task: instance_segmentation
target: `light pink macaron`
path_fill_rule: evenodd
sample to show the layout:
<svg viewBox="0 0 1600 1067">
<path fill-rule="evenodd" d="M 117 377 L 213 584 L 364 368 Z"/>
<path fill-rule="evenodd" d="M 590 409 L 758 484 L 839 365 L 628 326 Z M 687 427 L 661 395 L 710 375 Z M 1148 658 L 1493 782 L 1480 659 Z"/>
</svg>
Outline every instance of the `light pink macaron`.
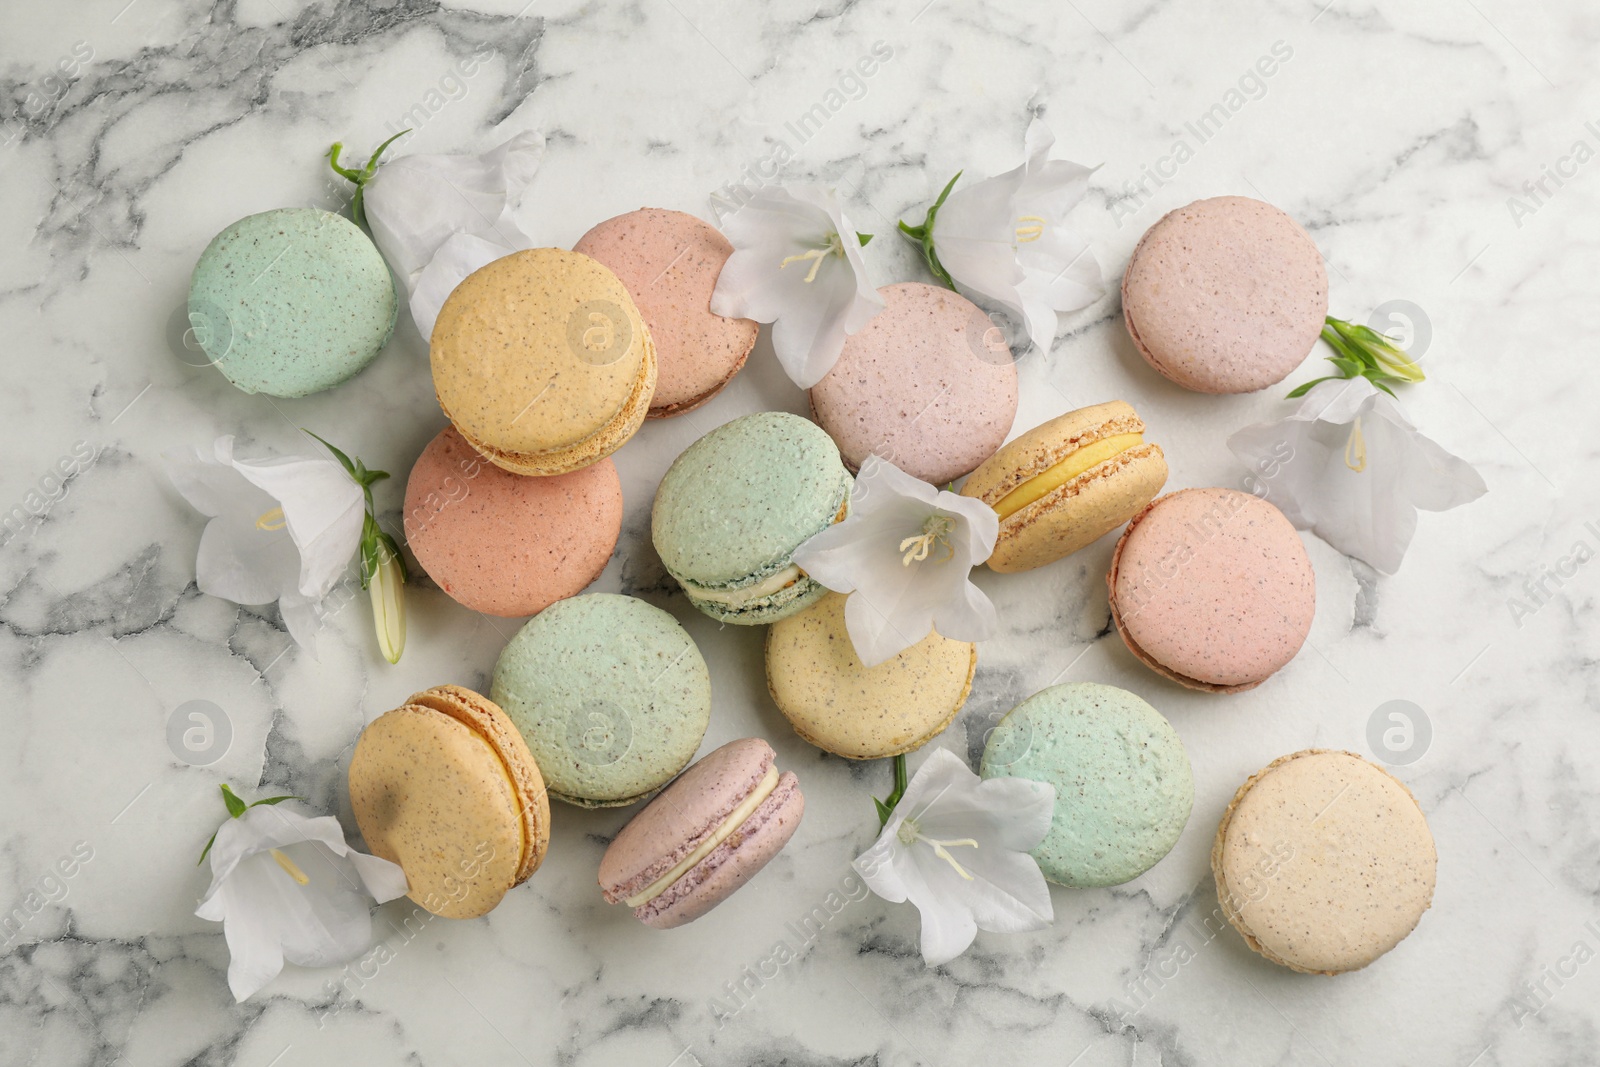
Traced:
<svg viewBox="0 0 1600 1067">
<path fill-rule="evenodd" d="M 607 565 L 619 535 L 623 510 L 619 476 L 609 457 L 564 475 L 527 477 L 510 473 L 482 458 L 453 427 L 446 427 L 424 450 L 409 474 L 404 511 L 405 537 L 418 562 L 438 586 L 464 606 L 493 615 L 512 617 L 531 615 L 589 585 Z"/>
<path fill-rule="evenodd" d="M 945 288 L 922 283 L 901 283 L 880 288 L 886 307 L 846 341 L 837 364 L 809 392 L 815 420 L 833 437 L 852 472 L 872 453 L 890 461 L 905 472 L 939 487 L 974 470 L 1000 448 L 1012 427 L 1018 404 L 1017 371 L 999 328 L 971 301 Z"/>
<path fill-rule="evenodd" d="M 776 771 L 774 750 L 762 739 L 746 738 L 725 744 L 687 769 L 621 830 L 604 853 L 599 870 L 599 884 L 606 901 L 630 903 L 638 920 L 656 928 L 674 928 L 699 918 L 737 890 L 782 850 L 796 829 L 804 813 L 804 800 L 794 773 Z"/>
<path fill-rule="evenodd" d="M 682 414 L 708 401 L 731 380 L 744 364 L 757 339 L 759 324 L 752 320 L 721 317 L 710 311 L 710 301 L 719 273 L 734 249 L 722 234 L 704 221 L 682 212 L 653 208 L 643 208 L 601 222 L 581 237 L 572 250 L 594 258 L 615 273 L 632 296 L 648 326 L 658 356 L 657 382 L 647 417 L 660 418 Z"/>
<path fill-rule="evenodd" d="M 1315 611 L 1315 574 L 1298 532 L 1275 506 L 1251 494 L 1223 488 L 1186 489 L 1156 499 L 1131 521 L 1116 546 L 1107 580 L 1112 617 L 1129 650 L 1153 670 L 1189 688 L 1227 693 L 1254 688 L 1294 658 L 1307 637 Z"/>
<path fill-rule="evenodd" d="M 1179 385 L 1199 392 L 1219 394 L 1252 392 L 1279 382 L 1299 366 L 1315 345 L 1328 312 L 1328 282 L 1323 260 L 1313 240 L 1290 216 L 1272 205 L 1246 197 L 1229 196 L 1200 200 L 1166 214 L 1145 233 L 1134 250 L 1121 285 L 1124 321 L 1137 349 L 1152 367 Z"/>
</svg>

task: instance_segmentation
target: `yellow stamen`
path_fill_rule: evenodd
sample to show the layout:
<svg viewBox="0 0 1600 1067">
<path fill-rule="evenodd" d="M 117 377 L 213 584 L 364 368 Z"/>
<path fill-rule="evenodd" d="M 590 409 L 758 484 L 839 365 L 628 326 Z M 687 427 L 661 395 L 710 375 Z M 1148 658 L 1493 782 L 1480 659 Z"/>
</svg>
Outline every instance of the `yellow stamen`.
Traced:
<svg viewBox="0 0 1600 1067">
<path fill-rule="evenodd" d="M 259 516 L 255 523 L 256 529 L 269 532 L 283 529 L 287 523 L 282 507 L 275 507 Z"/>
<path fill-rule="evenodd" d="M 811 267 L 804 280 L 807 284 L 813 282 L 826 258 L 834 254 L 844 256 L 843 242 L 838 234 L 830 234 L 824 245 L 783 259 L 780 264 L 780 269 L 786 268 L 790 263 L 811 261 Z"/>
<path fill-rule="evenodd" d="M 274 847 L 269 853 L 273 858 L 288 875 L 298 884 L 302 886 L 309 884 L 309 878 L 284 852 Z"/>
<path fill-rule="evenodd" d="M 1351 432 L 1347 440 L 1344 455 L 1344 461 L 1347 468 L 1358 473 L 1363 472 L 1367 466 L 1367 449 L 1361 429 L 1360 419 L 1358 415 L 1354 421 Z"/>
<path fill-rule="evenodd" d="M 1018 218 L 1018 223 L 1030 223 L 1033 225 L 1017 226 L 1015 232 L 1018 243 L 1027 243 L 1041 239 L 1044 233 L 1047 220 L 1037 215 L 1023 215 Z"/>
<path fill-rule="evenodd" d="M 979 847 L 978 841 L 972 838 L 951 840 L 939 840 L 922 835 L 918 822 L 909 818 L 903 821 L 897 833 L 899 840 L 907 846 L 912 846 L 919 840 L 932 846 L 935 855 L 949 863 L 964 880 L 973 880 L 973 876 L 964 869 L 948 851 L 948 847 L 961 846 Z"/>
<path fill-rule="evenodd" d="M 898 550 L 903 553 L 902 564 L 909 567 L 913 562 L 920 562 L 929 558 L 934 544 L 943 544 L 948 550 L 948 554 L 936 562 L 945 562 L 954 557 L 954 549 L 950 544 L 948 538 L 955 525 L 954 520 L 947 516 L 936 514 L 931 516 L 924 522 L 922 534 L 906 538 L 900 542 Z"/>
</svg>

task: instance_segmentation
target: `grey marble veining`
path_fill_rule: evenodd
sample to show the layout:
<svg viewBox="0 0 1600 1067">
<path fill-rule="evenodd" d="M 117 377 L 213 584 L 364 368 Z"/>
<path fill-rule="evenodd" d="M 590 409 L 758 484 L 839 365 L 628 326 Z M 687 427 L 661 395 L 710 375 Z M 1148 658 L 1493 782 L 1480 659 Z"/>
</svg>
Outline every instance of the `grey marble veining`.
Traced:
<svg viewBox="0 0 1600 1067">
<path fill-rule="evenodd" d="M 1506 0 L 994 3 L 912 0 L 731 5 L 699 0 L 472 0 L 98 0 L 8 6 L 0 39 L 0 435 L 0 675 L 7 679 L 0 784 L 0 1063 L 112 1067 L 161 1064 L 900 1065 L 1589 1064 L 1600 1032 L 1600 786 L 1596 602 L 1600 516 L 1592 319 L 1600 256 L 1600 133 L 1592 61 L 1600 15 L 1573 0 L 1533 8 Z M 618 456 L 627 510 L 620 549 L 595 588 L 635 593 L 673 611 L 707 653 L 717 704 L 706 746 L 757 732 L 805 784 L 809 813 L 793 844 L 749 887 L 693 926 L 663 934 L 602 903 L 594 883 L 599 854 L 626 814 L 558 808 L 547 863 L 485 920 L 430 920 L 403 900 L 379 908 L 375 949 L 341 970 L 286 972 L 244 1006 L 231 1003 L 221 930 L 191 915 L 207 880 L 192 859 L 220 818 L 219 781 L 250 795 L 294 792 L 351 823 L 342 776 L 360 726 L 419 688 L 448 681 L 481 687 L 515 621 L 475 616 L 424 583 L 410 590 L 410 643 L 399 668 L 378 657 L 364 601 L 334 615 L 313 657 L 291 646 L 276 613 L 201 597 L 192 580 L 201 521 L 164 480 L 159 453 L 234 432 L 244 448 L 293 449 L 301 425 L 400 475 L 440 426 L 420 337 L 405 318 L 381 360 L 340 390 L 292 402 L 242 395 L 182 347 L 180 307 L 197 253 L 229 221 L 271 207 L 345 202 L 319 157 L 335 139 L 362 151 L 409 125 L 408 152 L 482 149 L 521 129 L 543 129 L 550 147 L 518 217 L 536 241 L 567 246 L 597 220 L 646 204 L 715 215 L 712 192 L 769 180 L 825 180 L 843 189 L 878 283 L 924 277 L 913 247 L 892 235 L 959 169 L 991 174 L 1015 165 L 1032 114 L 1048 119 L 1063 155 L 1099 167 L 1075 219 L 1114 284 L 1138 236 L 1165 211 L 1199 197 L 1237 192 L 1276 202 L 1308 226 L 1328 261 L 1334 312 L 1357 320 L 1388 306 L 1427 337 L 1427 384 L 1406 391 L 1405 408 L 1425 432 L 1481 469 L 1491 492 L 1463 510 L 1426 514 L 1401 572 L 1385 577 L 1306 536 L 1318 579 L 1318 618 L 1302 655 L 1261 689 L 1220 700 L 1175 689 L 1135 664 L 1107 624 L 1108 540 L 1030 576 L 978 575 L 1000 608 L 1004 632 L 983 645 L 971 702 L 938 743 L 974 760 L 999 714 L 1054 680 L 1098 680 L 1134 689 L 1169 716 L 1189 747 L 1198 790 L 1192 821 L 1172 855 L 1133 884 L 1101 891 L 1053 890 L 1056 924 L 1038 935 L 980 935 L 969 954 L 930 972 L 918 956 L 916 912 L 864 895 L 847 867 L 876 829 L 869 794 L 888 790 L 889 767 L 826 758 L 796 739 L 765 696 L 759 633 L 716 627 L 675 594 L 648 542 L 648 502 L 667 463 L 700 433 L 752 409 L 806 410 L 764 341 L 724 395 L 687 417 L 649 424 Z M 1220 926 L 1206 858 L 1217 819 L 1240 781 L 1276 756 L 1315 744 L 1375 753 L 1368 722 L 1391 699 L 1420 706 L 1432 730 L 1426 752 L 1396 769 L 1427 811 L 1440 851 L 1438 896 L 1413 937 L 1368 970 L 1327 980 L 1278 970 Z M 1121 329 L 1113 284 L 1106 300 L 1071 317 L 1050 352 L 1023 355 L 1019 431 L 1071 407 L 1119 396 L 1135 404 L 1168 454 L 1172 486 L 1241 484 L 1226 435 L 1289 410 L 1278 391 L 1216 399 L 1183 392 L 1147 370 Z M 167 719 L 190 699 L 224 708 L 233 740 L 215 764 L 190 767 L 167 748 Z M 390 524 L 399 517 L 400 478 L 377 492 Z M 874 48 L 889 54 L 868 78 L 848 75 Z"/>
</svg>

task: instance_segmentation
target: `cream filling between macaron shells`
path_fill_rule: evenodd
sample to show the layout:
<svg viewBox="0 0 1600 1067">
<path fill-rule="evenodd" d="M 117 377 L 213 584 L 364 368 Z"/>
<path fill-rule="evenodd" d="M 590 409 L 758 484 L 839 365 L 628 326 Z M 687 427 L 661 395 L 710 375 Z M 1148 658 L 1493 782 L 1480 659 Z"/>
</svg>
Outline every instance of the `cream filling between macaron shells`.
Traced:
<svg viewBox="0 0 1600 1067">
<path fill-rule="evenodd" d="M 1143 431 L 1135 431 L 1108 436 L 1086 444 L 1068 454 L 1044 470 L 1030 477 L 1008 493 L 992 506 L 1000 520 L 1006 519 L 1103 463 L 1143 443 Z"/>
<path fill-rule="evenodd" d="M 780 779 L 778 768 L 774 765 L 769 767 L 765 775 L 750 794 L 728 815 L 715 831 L 671 869 L 640 892 L 624 899 L 623 903 L 630 908 L 639 908 L 658 897 L 714 851 L 738 830 L 774 791 Z"/>
</svg>

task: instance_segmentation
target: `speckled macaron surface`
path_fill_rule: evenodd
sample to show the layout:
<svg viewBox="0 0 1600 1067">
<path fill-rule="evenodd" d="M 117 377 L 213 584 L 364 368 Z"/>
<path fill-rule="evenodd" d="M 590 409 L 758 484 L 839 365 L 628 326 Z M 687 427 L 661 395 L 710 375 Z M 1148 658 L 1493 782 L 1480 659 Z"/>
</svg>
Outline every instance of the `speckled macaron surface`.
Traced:
<svg viewBox="0 0 1600 1067">
<path fill-rule="evenodd" d="M 467 919 L 490 911 L 509 889 L 527 878 L 542 860 L 549 843 L 549 806 L 539 768 L 504 712 L 481 695 L 452 685 L 414 694 L 405 705 L 381 715 L 362 731 L 352 758 L 347 781 L 353 812 L 370 852 L 400 865 L 407 876 L 410 898 L 438 916 Z"/>
<path fill-rule="evenodd" d="M 215 366 L 241 391 L 297 398 L 331 388 L 351 378 L 376 358 L 393 332 L 398 302 L 393 279 L 378 249 L 360 228 L 344 217 L 315 208 L 290 208 L 251 215 L 228 226 L 207 245 L 193 271 L 187 300 L 191 331 Z"/>
<path fill-rule="evenodd" d="M 1135 248 L 1121 285 L 1125 324 L 1140 353 L 1155 369 L 1181 386 L 1205 393 L 1242 393 L 1261 389 L 1281 381 L 1303 361 L 1317 341 L 1328 310 L 1328 282 L 1321 254 L 1307 233 L 1284 212 L 1257 199 L 1231 196 L 1200 200 L 1166 214 L 1145 233 Z"/>
<path fill-rule="evenodd" d="M 1051 784 L 1056 790 L 1055 813 L 1049 833 L 1032 853 L 1048 881 L 1071 887 L 1099 887 L 1125 883 L 1149 869 L 1170 851 L 1186 824 L 1194 798 L 1193 778 L 1184 745 L 1165 717 L 1130 691 L 1092 683 L 1072 683 L 1046 688 L 1011 710 L 991 734 L 981 764 L 982 778 L 1021 777 Z"/>
<path fill-rule="evenodd" d="M 1333 974 L 1365 967 L 1395 946 L 1412 931 L 1432 902 L 1438 857 L 1427 821 L 1408 789 L 1385 770 L 1349 752 L 1308 749 L 1274 761 L 1240 787 L 1219 826 L 1210 858 L 1223 911 L 1251 948 L 1272 961 L 1302 972 Z"/>
<path fill-rule="evenodd" d="M 555 603 L 524 625 L 502 652 L 494 668 L 491 698 L 505 710 L 522 734 L 555 798 L 588 808 L 632 804 L 659 789 L 691 761 L 708 727 L 711 702 L 710 677 L 704 660 L 691 638 L 670 614 L 636 598 L 612 594 L 584 594 Z"/>
<path fill-rule="evenodd" d="M 579 592 L 599 576 L 609 560 L 619 535 L 623 509 L 619 476 L 609 457 L 567 474 L 539 478 L 514 475 L 495 466 L 470 447 L 452 427 L 446 427 L 424 450 L 413 467 L 407 483 L 404 518 L 407 541 L 426 573 L 441 589 L 464 606 L 493 615 L 514 617 L 535 614 L 555 601 Z"/>
<path fill-rule="evenodd" d="M 575 243 L 573 250 L 590 256 L 611 269 L 628 289 L 647 324 L 656 348 L 659 369 L 649 417 L 670 417 L 694 409 L 720 391 L 744 364 L 757 339 L 759 324 L 752 320 L 716 316 L 709 307 L 719 274 L 733 250 L 730 242 L 716 229 L 693 215 L 665 209 L 644 208 L 600 222 Z"/>
<path fill-rule="evenodd" d="M 1186 489 L 1158 498 L 1130 522 L 1115 550 L 1107 582 L 1113 620 L 1131 653 L 1159 673 L 1192 689 L 1229 692 L 1253 688 L 1287 664 L 1298 653 L 1308 635 L 1316 608 L 1314 572 L 1298 532 L 1277 508 L 1252 494 L 1221 488 Z"/>
<path fill-rule="evenodd" d="M 854 759 L 875 759 L 913 751 L 943 731 L 966 702 L 977 661 L 976 646 L 933 633 L 878 666 L 866 667 L 857 656 L 845 627 L 845 595 L 829 592 L 815 606 L 772 625 L 766 643 L 766 674 L 772 699 L 802 739 L 828 752 Z"/>
<path fill-rule="evenodd" d="M 940 486 L 969 473 L 998 449 L 1011 429 L 1018 405 L 1017 376 L 1012 357 L 991 320 L 974 303 L 946 288 L 922 283 L 900 283 L 879 289 L 886 306 L 864 328 L 847 338 L 837 364 L 809 392 L 817 422 L 835 439 L 847 464 L 855 471 L 869 454 L 877 454 L 913 476 Z"/>
<path fill-rule="evenodd" d="M 429 347 L 435 392 L 443 410 L 470 445 L 515 474 L 557 475 L 600 460 L 630 438 L 646 416 L 655 384 L 656 360 L 650 334 L 630 294 L 613 272 L 586 255 L 551 248 L 524 250 L 493 261 L 467 277 L 447 298 L 436 321 Z"/>
<path fill-rule="evenodd" d="M 660 483 L 652 510 L 652 539 L 664 565 L 699 610 L 721 621 L 743 624 L 768 624 L 805 608 L 821 597 L 825 588 L 793 569 L 792 554 L 806 540 L 844 517 L 853 483 L 831 438 L 810 421 L 786 412 L 761 412 L 734 419 L 697 440 L 676 459 Z"/>
</svg>

